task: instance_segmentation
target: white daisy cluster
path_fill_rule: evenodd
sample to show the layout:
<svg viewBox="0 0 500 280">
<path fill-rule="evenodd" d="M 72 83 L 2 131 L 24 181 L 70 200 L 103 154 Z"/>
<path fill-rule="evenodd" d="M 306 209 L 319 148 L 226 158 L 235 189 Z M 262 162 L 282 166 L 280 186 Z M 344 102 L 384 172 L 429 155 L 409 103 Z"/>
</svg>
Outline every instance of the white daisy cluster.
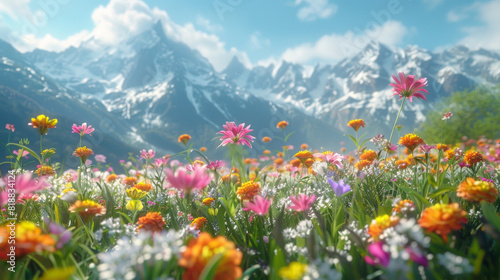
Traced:
<svg viewBox="0 0 500 280">
<path fill-rule="evenodd" d="M 470 263 L 468 259 L 456 255 L 450 252 L 447 252 L 443 254 L 438 254 L 437 256 L 439 264 L 443 266 L 453 275 L 459 275 L 463 274 L 470 273 L 473 271 L 473 267 Z"/>
</svg>

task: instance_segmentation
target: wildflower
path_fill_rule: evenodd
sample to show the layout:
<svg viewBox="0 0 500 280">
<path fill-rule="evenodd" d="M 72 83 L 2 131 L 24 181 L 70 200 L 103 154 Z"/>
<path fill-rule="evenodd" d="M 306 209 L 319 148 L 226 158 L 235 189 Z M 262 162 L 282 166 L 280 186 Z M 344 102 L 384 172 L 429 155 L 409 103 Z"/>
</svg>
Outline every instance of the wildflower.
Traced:
<svg viewBox="0 0 500 280">
<path fill-rule="evenodd" d="M 207 150 L 207 148 L 205 147 L 201 147 L 200 150 L 202 152 L 206 152 Z"/>
<path fill-rule="evenodd" d="M 21 150 L 22 152 L 21 158 L 22 157 L 26 157 L 24 158 L 28 159 L 29 152 L 22 149 L 18 149 L 20 150 L 14 150 L 13 152 L 17 157 L 20 153 L 21 155 Z"/>
<path fill-rule="evenodd" d="M 224 166 L 224 162 L 219 160 L 218 160 L 214 162 L 210 162 L 206 167 L 208 169 L 215 170 L 219 169 Z"/>
<path fill-rule="evenodd" d="M 87 125 L 87 123 L 83 123 L 82 125 L 78 126 L 75 124 L 73 124 L 72 129 L 72 133 L 76 133 L 80 135 L 80 137 L 82 137 L 86 134 L 89 134 L 91 137 L 91 133 L 95 130 L 91 125 Z"/>
<path fill-rule="evenodd" d="M 390 86 L 392 86 L 394 92 L 393 96 L 399 95 L 400 99 L 404 97 L 409 99 L 411 103 L 414 96 L 415 97 L 426 100 L 426 98 L 423 93 L 428 94 L 428 91 L 423 87 L 427 86 L 427 78 L 422 78 L 415 81 L 415 75 L 409 75 L 406 77 L 404 73 L 400 72 L 399 75 L 399 81 L 394 75 L 392 76 L 396 84 L 391 83 Z"/>
<path fill-rule="evenodd" d="M 93 151 L 85 146 L 84 147 L 80 147 L 75 150 L 73 154 L 73 156 L 81 157 L 80 158 L 82 163 L 85 163 L 88 157 L 92 154 L 93 154 Z"/>
<path fill-rule="evenodd" d="M 236 193 L 242 201 L 243 200 L 252 200 L 256 195 L 260 193 L 261 189 L 260 185 L 258 183 L 251 181 L 245 183 L 243 183 L 242 186 L 237 189 Z"/>
<path fill-rule="evenodd" d="M 393 207 L 392 212 L 401 213 L 402 208 L 406 207 L 410 207 L 414 205 L 414 204 L 411 200 L 405 199 L 400 201 Z"/>
<path fill-rule="evenodd" d="M 10 185 L 15 187 L 15 193 L 19 195 L 27 194 L 44 189 L 50 185 L 46 182 L 44 178 L 41 178 L 37 181 L 32 179 L 32 173 L 28 172 L 27 173 L 21 174 L 16 175 L 15 180 L 10 182 L 8 176 L 3 177 L 3 183 L 6 187 Z M 7 191 L 1 192 L 0 190 L 0 206 L 6 204 L 9 196 L 8 193 L 12 193 Z M 1 186 L 0 189 L 1 191 Z"/>
<path fill-rule="evenodd" d="M 221 177 L 221 179 L 223 183 L 228 184 L 240 185 L 241 181 L 240 182 L 240 177 L 238 173 L 230 173 L 232 174 L 228 174 Z"/>
<path fill-rule="evenodd" d="M 46 176 L 54 175 L 55 173 L 52 167 L 47 165 L 40 165 L 35 172 L 39 177 Z"/>
<path fill-rule="evenodd" d="M 118 177 L 116 174 L 111 174 L 107 176 L 106 181 L 108 183 L 109 183 L 119 178 Z"/>
<path fill-rule="evenodd" d="M 31 123 L 27 124 L 33 126 L 33 128 L 38 128 L 40 134 L 43 135 L 47 133 L 50 128 L 56 128 L 55 124 L 56 125 L 58 121 L 57 119 L 48 120 L 50 119 L 44 115 L 39 115 L 35 118 L 31 118 Z"/>
<path fill-rule="evenodd" d="M 274 163 L 278 166 L 283 164 L 284 162 L 283 158 L 276 158 L 274 161 Z"/>
<path fill-rule="evenodd" d="M 360 127 L 365 127 L 365 123 L 363 119 L 355 119 L 350 121 L 349 121 L 347 125 L 348 127 L 352 127 L 356 132 L 358 131 Z"/>
<path fill-rule="evenodd" d="M 308 144 L 304 143 L 302 144 L 301 145 L 301 149 L 304 150 L 308 149 L 309 145 L 308 147 Z"/>
<path fill-rule="evenodd" d="M 133 187 L 126 190 L 127 196 L 134 200 L 138 200 L 142 198 L 147 195 L 147 192 L 137 188 Z"/>
<path fill-rule="evenodd" d="M 235 244 L 222 236 L 213 238 L 207 233 L 201 233 L 198 238 L 190 240 L 185 251 L 182 254 L 178 264 L 186 269 L 182 279 L 199 279 L 200 276 L 205 267 L 211 260 L 215 256 L 221 254 L 222 256 L 218 263 L 214 273 L 213 279 L 218 280 L 232 280 L 239 279 L 242 275 L 242 270 L 240 266 L 243 254 L 235 248 Z"/>
<path fill-rule="evenodd" d="M 197 230 L 201 230 L 201 229 L 203 226 L 203 224 L 207 223 L 207 219 L 204 217 L 198 217 L 193 220 L 191 224 L 191 227 L 193 227 Z"/>
<path fill-rule="evenodd" d="M 399 222 L 399 218 L 396 216 L 383 215 L 377 217 L 373 220 L 369 226 L 368 230 L 368 234 L 370 235 L 372 240 L 377 241 L 378 241 L 380 236 L 387 228 L 394 227 Z"/>
<path fill-rule="evenodd" d="M 345 184 L 343 180 L 340 180 L 339 183 L 334 182 L 331 178 L 328 178 L 328 182 L 333 189 L 337 197 L 340 197 L 351 190 L 350 186 L 347 184 Z"/>
<path fill-rule="evenodd" d="M 341 162 L 342 161 L 342 157 L 340 154 L 329 151 L 326 151 L 322 153 L 316 153 L 313 155 L 315 158 L 319 158 L 329 163 L 329 164 L 333 164 L 337 166 L 338 168 L 342 168 L 343 166 Z"/>
<path fill-rule="evenodd" d="M 143 203 L 139 200 L 134 199 L 129 201 L 128 202 L 126 205 L 126 209 L 130 210 L 131 211 L 139 211 L 143 209 Z"/>
<path fill-rule="evenodd" d="M 183 190 L 188 193 L 189 193 L 193 190 L 203 189 L 210 183 L 213 178 L 212 174 L 207 175 L 204 168 L 194 164 L 192 172 L 188 172 L 187 168 L 183 167 L 179 167 L 174 171 L 168 168 L 166 169 L 166 173 L 167 177 L 166 180 L 170 183 L 171 187 L 175 188 L 179 190 Z"/>
<path fill-rule="evenodd" d="M 479 152 L 470 150 L 466 152 L 464 156 L 464 162 L 470 166 L 472 166 L 485 160 L 484 159 L 483 155 Z"/>
<path fill-rule="evenodd" d="M 15 130 L 15 128 L 13 124 L 6 124 L 6 127 L 4 127 L 8 130 L 11 130 L 13 133 Z"/>
<path fill-rule="evenodd" d="M 138 226 L 137 231 L 150 231 L 154 233 L 156 232 L 160 232 L 163 230 L 163 226 L 167 224 L 166 223 L 163 219 L 160 213 L 161 212 L 149 212 L 144 216 L 139 218 L 137 224 Z"/>
<path fill-rule="evenodd" d="M 141 182 L 140 182 L 134 185 L 133 188 L 135 188 L 139 190 L 141 190 L 145 192 L 148 192 L 152 190 L 152 185 L 143 181 Z"/>
<path fill-rule="evenodd" d="M 422 138 L 414 134 L 406 134 L 405 136 L 401 137 L 398 143 L 401 145 L 402 145 L 409 149 L 411 153 L 413 152 L 415 148 L 419 145 L 424 144 L 424 142 Z"/>
<path fill-rule="evenodd" d="M 278 121 L 277 128 L 279 128 L 284 130 L 284 129 L 290 124 L 286 121 L 280 121 L 279 123 Z"/>
<path fill-rule="evenodd" d="M 51 268 L 46 270 L 43 275 L 39 280 L 66 280 L 71 279 L 71 277 L 75 272 L 75 267 L 66 267 L 62 268 Z"/>
<path fill-rule="evenodd" d="M 438 150 L 446 151 L 450 149 L 449 148 L 448 145 L 444 144 L 437 144 L 435 148 Z"/>
<path fill-rule="evenodd" d="M 135 185 L 137 181 L 137 178 L 135 177 L 125 177 L 122 182 L 122 183 L 126 185 L 131 186 Z"/>
<path fill-rule="evenodd" d="M 204 199 L 203 198 L 202 204 L 206 206 L 210 206 L 211 204 L 214 200 L 214 198 L 209 197 Z"/>
<path fill-rule="evenodd" d="M 94 157 L 97 163 L 98 162 L 105 163 L 107 158 L 105 158 L 107 157 L 101 154 L 98 154 L 94 156 Z"/>
<path fill-rule="evenodd" d="M 267 136 L 263 137 L 261 141 L 265 143 L 267 143 L 271 141 L 271 138 Z"/>
<path fill-rule="evenodd" d="M 97 203 L 91 200 L 86 200 L 82 201 L 78 200 L 72 205 L 67 209 L 71 212 L 74 212 L 78 214 L 85 220 L 86 220 L 95 216 L 104 215 L 106 212 L 106 208 L 100 204 Z"/>
<path fill-rule="evenodd" d="M 141 158 L 146 159 L 150 159 L 154 158 L 155 154 L 155 151 L 151 149 L 150 148 L 147 152 L 144 148 L 141 152 Z"/>
<path fill-rule="evenodd" d="M 398 169 L 403 170 L 410 166 L 411 165 L 411 161 L 408 159 L 404 159 L 400 160 L 397 160 L 395 163 L 395 164 Z"/>
<path fill-rule="evenodd" d="M 467 212 L 461 209 L 458 203 L 454 203 L 450 204 L 436 204 L 432 206 L 425 209 L 420 218 L 418 222 L 421 227 L 425 229 L 429 232 L 434 232 L 439 235 L 441 235 L 445 242 L 447 242 L 447 235 L 453 230 L 458 230 L 462 228 L 462 224 L 467 222 L 466 216 Z"/>
<path fill-rule="evenodd" d="M 473 202 L 484 202 L 482 201 L 491 202 L 495 202 L 497 198 L 498 192 L 493 183 L 491 182 L 480 180 L 482 181 L 477 181 L 473 178 L 469 177 L 463 182 L 458 186 L 457 192 L 457 196 Z"/>
<path fill-rule="evenodd" d="M 361 160 L 355 164 L 355 167 L 359 170 L 361 170 L 368 166 L 369 166 L 373 163 L 371 161 L 365 160 Z"/>
<path fill-rule="evenodd" d="M 291 196 L 288 198 L 292 201 L 293 205 L 289 206 L 288 209 L 293 209 L 297 211 L 303 212 L 304 211 L 308 211 L 316 199 L 316 197 L 313 193 L 313 195 L 309 197 L 308 195 L 304 194 L 299 194 L 298 196 L 294 197 L 295 196 Z"/>
<path fill-rule="evenodd" d="M 260 195 L 256 195 L 253 199 L 253 202 L 248 201 L 245 205 L 245 208 L 242 209 L 245 211 L 252 211 L 256 214 L 260 216 L 263 216 L 267 214 L 272 203 L 272 197 L 269 201 Z"/>
<path fill-rule="evenodd" d="M 7 261 L 11 258 L 7 254 L 11 252 L 11 248 L 14 247 L 15 253 L 15 258 L 19 258 L 34 252 L 40 252 L 45 251 L 52 252 L 56 249 L 54 246 L 56 242 L 49 234 L 42 234 L 41 229 L 34 223 L 30 221 L 22 221 L 14 226 L 9 223 L 0 227 L 0 260 Z M 15 237 L 15 247 L 10 241 L 11 231 L 15 231 L 14 235 Z"/>
<path fill-rule="evenodd" d="M 452 149 L 446 150 L 444 153 L 444 157 L 448 160 L 456 159 L 454 160 L 456 160 L 460 158 L 463 154 L 463 152 L 458 148 L 457 148 L 453 150 Z"/>
<path fill-rule="evenodd" d="M 300 151 L 295 154 L 294 156 L 302 162 L 310 158 L 313 158 L 313 154 L 309 151 L 305 150 L 304 151 Z"/>
<path fill-rule="evenodd" d="M 182 142 L 185 146 L 187 143 L 191 138 L 191 136 L 187 134 L 183 134 L 178 137 L 178 142 L 180 143 Z"/>
<path fill-rule="evenodd" d="M 384 243 L 381 241 L 379 241 L 368 245 L 368 252 L 374 257 L 373 259 L 369 256 L 365 256 L 365 261 L 369 264 L 373 266 L 379 264 L 385 267 L 387 267 L 389 264 L 391 257 L 390 253 L 385 250 L 384 249 Z"/>
<path fill-rule="evenodd" d="M 371 162 L 377 159 L 377 153 L 375 151 L 371 150 L 366 150 L 360 155 L 360 159 L 363 160 L 367 160 Z"/>
<path fill-rule="evenodd" d="M 252 147 L 250 142 L 253 142 L 254 137 L 250 135 L 246 135 L 250 132 L 253 131 L 250 127 L 250 125 L 246 127 L 244 123 L 237 125 L 233 122 L 227 122 L 223 126 L 224 130 L 219 131 L 218 134 L 223 134 L 220 140 L 223 142 L 218 146 L 225 146 L 230 143 L 241 145 L 246 145 L 251 148 Z"/>
<path fill-rule="evenodd" d="M 447 120 L 449 119 L 454 115 L 450 112 L 446 112 L 448 113 L 444 113 L 442 119 L 443 120 Z"/>
<path fill-rule="evenodd" d="M 66 244 L 69 242 L 72 236 L 72 232 L 64 227 L 64 226 L 54 223 L 50 223 L 49 226 L 49 232 L 59 238 L 57 241 L 56 246 L 55 244 L 56 249 L 60 249 Z"/>
<path fill-rule="evenodd" d="M 307 271 L 307 266 L 308 265 L 297 262 L 292 262 L 286 267 L 284 267 L 280 268 L 279 272 L 279 276 L 284 279 L 289 280 L 301 280 Z"/>
</svg>

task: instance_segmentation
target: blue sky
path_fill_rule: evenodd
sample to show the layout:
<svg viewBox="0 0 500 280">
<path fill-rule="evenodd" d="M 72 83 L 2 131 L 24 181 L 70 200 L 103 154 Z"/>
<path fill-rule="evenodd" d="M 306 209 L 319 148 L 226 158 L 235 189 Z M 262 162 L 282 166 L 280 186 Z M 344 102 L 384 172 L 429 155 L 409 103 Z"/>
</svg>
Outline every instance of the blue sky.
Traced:
<svg viewBox="0 0 500 280">
<path fill-rule="evenodd" d="M 246 65 L 266 64 L 284 59 L 293 62 L 308 64 L 319 62 L 335 62 L 358 51 L 370 40 L 377 40 L 394 48 L 415 45 L 432 50 L 438 50 L 458 44 L 464 44 L 472 48 L 500 49 L 500 24 L 496 17 L 500 12 L 500 0 L 467 1 L 463 0 L 353 0 L 349 1 L 331 0 L 202 0 L 183 1 L 179 0 L 32 0 L 0 0 L 0 37 L 10 42 L 22 51 L 29 51 L 36 47 L 59 52 L 70 45 L 77 46 L 83 41 L 95 40 L 95 48 L 117 44 L 120 40 L 139 33 L 150 27 L 153 22 L 160 20 L 164 23 L 168 35 L 200 51 L 219 71 L 227 64 L 231 57 L 237 55 Z"/>
</svg>

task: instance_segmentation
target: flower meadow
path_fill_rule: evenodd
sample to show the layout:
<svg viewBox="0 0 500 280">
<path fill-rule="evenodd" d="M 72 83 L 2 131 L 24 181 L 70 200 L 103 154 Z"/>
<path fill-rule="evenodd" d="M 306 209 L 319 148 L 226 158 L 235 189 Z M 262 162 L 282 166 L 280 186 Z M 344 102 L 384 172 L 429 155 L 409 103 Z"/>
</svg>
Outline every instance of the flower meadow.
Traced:
<svg viewBox="0 0 500 280">
<path fill-rule="evenodd" d="M 418 135 L 412 133 L 393 139 L 405 101 L 414 98 L 426 100 L 426 79 L 400 73 L 391 85 L 401 104 L 389 139 L 380 134 L 369 138 L 357 134 L 370 127 L 370 122 L 355 118 L 345 125 L 354 134 L 345 136 L 357 146 L 354 151 L 309 150 L 307 143 L 295 150 L 286 142 L 293 132 L 287 130 L 288 122 L 284 120 L 276 124 L 284 137 L 255 139 L 251 125 L 227 121 L 218 133 L 219 149 L 228 149 L 229 160 L 212 159 L 205 156 L 206 148 L 190 145 L 191 135 L 183 134 L 178 137 L 186 149 L 174 155 L 160 155 L 152 149 L 141 150 L 120 162 L 120 170 L 109 167 L 105 157 L 80 144 L 85 137 L 92 137 L 93 125 L 85 123 L 68 128 L 57 127 L 57 120 L 44 115 L 33 117 L 29 125 L 40 132 L 40 147 L 30 147 L 26 140 L 4 144 L 10 155 L 5 163 L 11 166 L 0 182 L 0 266 L 2 279 L 333 279 L 500 279 L 500 223 L 498 193 L 500 165 L 500 140 L 489 139 L 465 140 L 460 143 L 428 143 Z M 51 159 L 58 151 L 53 147 L 43 147 L 44 140 L 51 129 L 66 129 L 76 142 L 73 156 L 80 158 L 81 166 L 74 171 Z M 264 150 L 259 158 L 246 158 L 247 152 L 255 141 L 266 143 L 280 141 L 284 149 L 277 151 Z M 445 134 L 447 120 L 454 114 L 444 113 L 441 125 Z M 7 133 L 16 133 L 13 125 L 6 124 Z M 26 168 L 28 161 L 37 163 L 33 168 Z"/>
</svg>

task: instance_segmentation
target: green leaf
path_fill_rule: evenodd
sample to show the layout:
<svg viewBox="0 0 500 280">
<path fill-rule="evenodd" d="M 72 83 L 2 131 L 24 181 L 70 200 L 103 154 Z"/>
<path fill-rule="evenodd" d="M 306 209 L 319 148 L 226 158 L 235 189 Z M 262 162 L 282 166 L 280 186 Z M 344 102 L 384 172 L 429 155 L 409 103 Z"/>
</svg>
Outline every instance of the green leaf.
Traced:
<svg viewBox="0 0 500 280">
<path fill-rule="evenodd" d="M 211 258 L 203 270 L 199 278 L 197 279 L 202 280 L 212 280 L 214 277 L 219 264 L 222 259 L 224 255 L 225 254 L 217 254 Z"/>
<path fill-rule="evenodd" d="M 349 137 L 350 137 L 353 142 L 356 146 L 358 149 L 359 147 L 359 146 L 355 137 L 351 135 L 347 134 L 345 134 Z"/>
<path fill-rule="evenodd" d="M 493 204 L 485 202 L 481 202 L 481 206 L 483 214 L 488 222 L 492 225 L 499 231 L 500 231 L 500 218 L 497 214 L 496 208 Z"/>
<path fill-rule="evenodd" d="M 457 187 L 442 187 L 438 189 L 430 195 L 430 198 L 435 198 L 439 196 L 448 192 L 455 191 L 457 190 Z"/>
<path fill-rule="evenodd" d="M 250 267 L 246 270 L 245 271 L 240 279 L 242 280 L 245 279 L 249 278 L 251 275 L 259 269 L 260 269 L 260 265 L 256 264 L 257 265 L 254 265 Z"/>
<path fill-rule="evenodd" d="M 7 146 L 12 145 L 16 146 L 27 151 L 35 158 L 41 163 L 39 164 L 43 164 L 42 160 L 40 158 L 34 151 L 23 145 L 22 145 L 15 143 L 8 143 Z"/>
</svg>

